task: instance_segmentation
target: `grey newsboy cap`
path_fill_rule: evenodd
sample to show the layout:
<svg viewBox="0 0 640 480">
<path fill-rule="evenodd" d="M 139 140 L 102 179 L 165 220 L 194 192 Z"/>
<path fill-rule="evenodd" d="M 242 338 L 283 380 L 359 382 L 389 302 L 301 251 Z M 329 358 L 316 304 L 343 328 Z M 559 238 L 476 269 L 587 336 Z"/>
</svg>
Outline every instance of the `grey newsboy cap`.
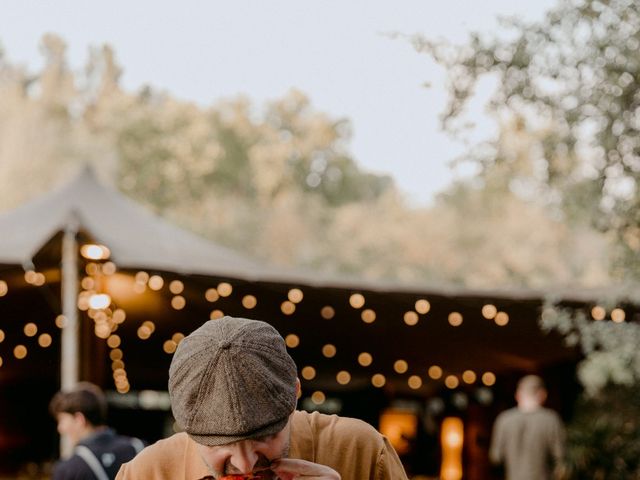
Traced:
<svg viewBox="0 0 640 480">
<path fill-rule="evenodd" d="M 173 357 L 169 372 L 169 391 L 173 414 L 178 424 L 198 443 L 210 446 L 224 445 L 232 442 L 275 434 L 283 429 L 296 405 L 296 365 L 288 353 L 283 339 L 274 327 L 264 322 L 227 316 L 217 320 L 210 320 L 181 341 Z"/>
</svg>

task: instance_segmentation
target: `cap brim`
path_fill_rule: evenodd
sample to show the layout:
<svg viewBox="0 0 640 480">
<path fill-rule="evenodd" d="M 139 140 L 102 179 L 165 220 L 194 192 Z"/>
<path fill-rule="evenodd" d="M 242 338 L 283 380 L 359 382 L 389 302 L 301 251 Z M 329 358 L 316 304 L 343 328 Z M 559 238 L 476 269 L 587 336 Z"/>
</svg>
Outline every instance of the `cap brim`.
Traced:
<svg viewBox="0 0 640 480">
<path fill-rule="evenodd" d="M 197 434 L 186 432 L 195 442 L 207 446 L 220 446 L 244 440 L 254 439 L 273 435 L 283 430 L 289 421 L 289 415 L 283 419 L 268 425 L 259 428 L 253 431 L 235 435 L 209 434 Z"/>
</svg>

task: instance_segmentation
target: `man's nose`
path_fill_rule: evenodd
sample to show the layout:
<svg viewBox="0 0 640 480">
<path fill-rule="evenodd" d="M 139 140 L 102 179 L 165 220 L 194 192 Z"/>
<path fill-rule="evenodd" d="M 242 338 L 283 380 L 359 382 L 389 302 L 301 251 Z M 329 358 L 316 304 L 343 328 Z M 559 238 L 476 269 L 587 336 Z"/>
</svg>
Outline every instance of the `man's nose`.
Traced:
<svg viewBox="0 0 640 480">
<path fill-rule="evenodd" d="M 232 466 L 240 472 L 246 474 L 252 472 L 257 462 L 259 457 L 257 453 L 251 449 L 239 449 L 234 452 L 229 460 Z"/>
</svg>

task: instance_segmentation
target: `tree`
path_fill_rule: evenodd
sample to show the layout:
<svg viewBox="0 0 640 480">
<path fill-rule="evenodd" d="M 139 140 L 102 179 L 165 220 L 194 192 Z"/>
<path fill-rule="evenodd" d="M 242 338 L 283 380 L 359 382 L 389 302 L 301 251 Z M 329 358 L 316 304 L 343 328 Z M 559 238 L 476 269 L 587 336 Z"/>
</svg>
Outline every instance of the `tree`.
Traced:
<svg viewBox="0 0 640 480">
<path fill-rule="evenodd" d="M 43 53 L 47 60 L 44 70 L 30 74 L 4 61 L 0 67 L 0 128 L 0 206 L 10 208 L 66 179 L 83 163 L 92 163 L 102 176 L 126 194 L 175 223 L 262 260 L 289 267 L 302 267 L 325 273 L 425 284 L 454 284 L 478 287 L 539 287 L 576 281 L 590 285 L 606 280 L 607 241 L 592 231 L 571 229 L 534 202 L 525 201 L 509 189 L 509 170 L 497 165 L 483 182 L 471 181 L 453 185 L 428 208 L 409 208 L 390 176 L 366 173 L 349 152 L 350 126 L 346 119 L 335 119 L 314 107 L 307 95 L 295 90 L 266 105 L 258 106 L 245 97 L 224 100 L 206 107 L 182 100 L 148 86 L 132 93 L 119 85 L 121 70 L 110 47 L 92 48 L 85 71 L 73 72 L 66 65 L 63 41 L 50 35 L 43 40 Z M 497 147 L 502 157 L 512 159 L 511 164 L 529 165 L 529 145 L 539 140 L 516 122 L 505 122 Z"/>
<path fill-rule="evenodd" d="M 625 322 L 624 307 L 629 304 L 638 304 L 637 288 L 627 291 L 616 289 L 609 298 L 593 308 L 590 315 L 556 304 L 552 299 L 546 304 L 541 317 L 541 327 L 546 330 L 556 330 L 564 335 L 569 345 L 579 345 L 585 357 L 578 365 L 577 376 L 586 390 L 575 405 L 573 417 L 568 427 L 568 463 L 575 479 L 619 480 L 638 477 L 640 473 L 640 418 L 637 407 L 637 399 L 640 392 L 640 354 L 637 347 L 640 337 L 640 325 L 635 321 Z M 612 321 L 604 320 L 608 311 Z"/>
<path fill-rule="evenodd" d="M 521 165 L 500 154 L 496 139 L 469 155 L 483 167 L 483 176 L 488 177 L 499 167 L 521 181 L 511 187 L 534 193 L 568 222 L 575 222 L 587 217 L 598 229 L 614 234 L 618 242 L 613 272 L 618 276 L 640 277 L 640 188 L 640 123 L 638 115 L 640 104 L 640 4 L 633 0 L 563 0 L 539 22 L 529 24 L 508 18 L 502 22 L 510 31 L 510 38 L 473 34 L 466 45 L 455 47 L 418 36 L 414 38 L 415 48 L 430 55 L 448 69 L 449 104 L 443 115 L 443 125 L 452 133 L 459 134 L 465 119 L 464 113 L 480 78 L 489 75 L 498 82 L 489 106 L 496 119 L 518 122 L 531 139 L 525 177 Z"/>
<path fill-rule="evenodd" d="M 464 132 L 465 113 L 480 79 L 488 76 L 498 84 L 488 109 L 501 126 L 501 135 L 472 150 L 467 157 L 481 166 L 480 180 L 486 188 L 508 188 L 520 198 L 528 198 L 560 218 L 562 224 L 575 230 L 587 221 L 615 241 L 610 271 L 616 280 L 640 280 L 640 135 L 640 55 L 640 3 L 632 0 L 562 0 L 538 23 L 525 24 L 515 19 L 503 20 L 510 33 L 510 38 L 473 34 L 467 44 L 457 47 L 419 37 L 414 38 L 415 48 L 432 56 L 448 70 L 449 104 L 442 117 L 444 128 L 456 136 Z M 570 344 L 580 346 L 586 358 L 578 364 L 578 376 L 585 389 L 569 426 L 569 458 L 575 478 L 621 479 L 638 477 L 638 414 L 634 404 L 640 382 L 640 358 L 636 352 L 640 329 L 636 321 L 624 321 L 624 303 L 637 304 L 636 287 L 631 295 L 616 288 L 615 296 L 588 314 L 548 305 L 541 318 L 542 328 L 559 330 Z M 610 312 L 613 321 L 604 321 L 605 312 Z"/>
<path fill-rule="evenodd" d="M 80 123 L 77 118 L 78 111 L 74 109 L 78 95 L 73 73 L 67 67 L 65 57 L 66 46 L 62 40 L 52 35 L 44 35 L 41 44 L 41 50 L 45 59 L 44 69 L 36 76 L 30 75 L 21 68 L 10 64 L 0 56 L 0 177 L 2 184 L 0 191 L 0 203 L 3 208 L 11 208 L 40 192 L 46 191 L 72 172 L 82 157 L 90 161 L 96 155 L 83 156 L 89 150 Z M 92 152 L 100 150 L 94 144 Z"/>
</svg>

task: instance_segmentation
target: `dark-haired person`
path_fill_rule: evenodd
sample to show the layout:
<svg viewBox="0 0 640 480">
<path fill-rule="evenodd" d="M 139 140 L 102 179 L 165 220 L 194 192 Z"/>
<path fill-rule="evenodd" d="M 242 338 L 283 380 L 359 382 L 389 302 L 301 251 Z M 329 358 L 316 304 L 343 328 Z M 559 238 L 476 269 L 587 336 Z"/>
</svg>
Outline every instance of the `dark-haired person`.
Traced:
<svg viewBox="0 0 640 480">
<path fill-rule="evenodd" d="M 106 426 L 107 402 L 104 394 L 98 386 L 87 382 L 81 382 L 71 390 L 58 392 L 50 401 L 50 411 L 56 420 L 59 434 L 67 438 L 74 447 L 73 455 L 67 459 L 61 460 L 54 465 L 52 480 L 113 480 L 122 464 L 132 459 L 144 446 L 143 442 L 136 438 L 121 436 Z"/>
<path fill-rule="evenodd" d="M 408 480 L 396 453 L 385 437 L 365 422 L 355 419 L 295 410 L 300 387 L 295 363 L 287 352 L 283 338 L 272 326 L 264 322 L 239 318 L 225 317 L 207 322 L 181 341 L 173 358 L 169 372 L 169 390 L 174 417 L 184 431 L 146 448 L 132 461 L 123 465 L 118 475 L 117 480 L 279 479 L 284 480 Z"/>
</svg>

